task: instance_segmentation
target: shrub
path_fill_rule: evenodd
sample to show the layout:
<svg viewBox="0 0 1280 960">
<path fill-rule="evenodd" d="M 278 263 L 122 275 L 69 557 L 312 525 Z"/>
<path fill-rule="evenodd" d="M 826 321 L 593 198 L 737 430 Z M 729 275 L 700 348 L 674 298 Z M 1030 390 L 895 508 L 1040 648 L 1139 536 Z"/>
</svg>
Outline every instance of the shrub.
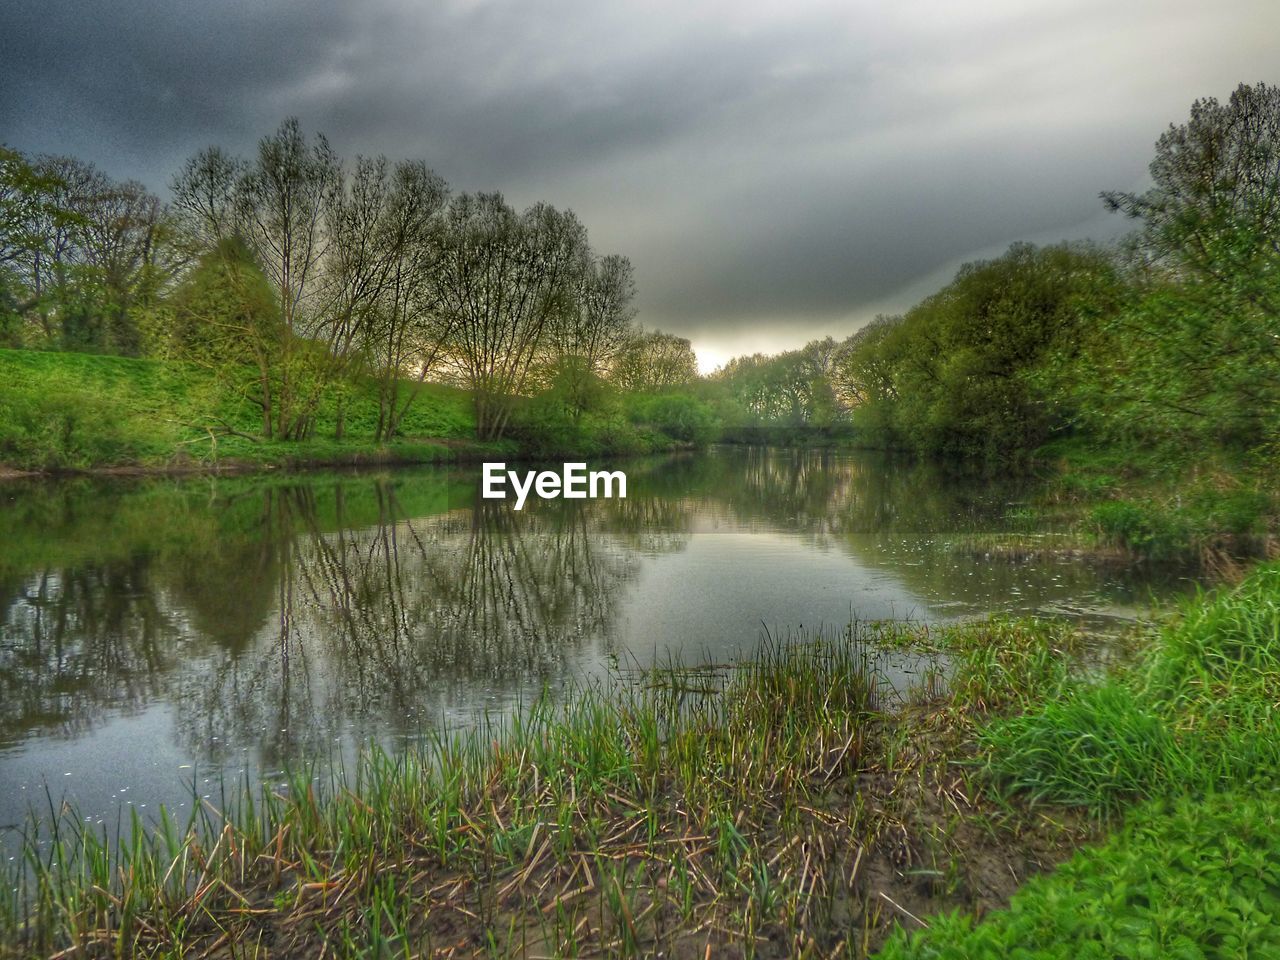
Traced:
<svg viewBox="0 0 1280 960">
<path fill-rule="evenodd" d="M 1148 559 L 1165 560 L 1174 558 L 1190 550 L 1191 535 L 1186 523 L 1179 517 L 1170 512 L 1156 507 L 1123 500 L 1101 503 L 1092 511 L 1092 519 L 1105 538 Z"/>
<path fill-rule="evenodd" d="M 701 399 L 685 393 L 672 392 L 656 394 L 638 394 L 627 398 L 628 415 L 631 422 L 638 425 L 646 426 L 678 441 L 699 445 L 703 445 L 715 439 L 719 431 L 719 423 L 710 405 Z"/>
</svg>

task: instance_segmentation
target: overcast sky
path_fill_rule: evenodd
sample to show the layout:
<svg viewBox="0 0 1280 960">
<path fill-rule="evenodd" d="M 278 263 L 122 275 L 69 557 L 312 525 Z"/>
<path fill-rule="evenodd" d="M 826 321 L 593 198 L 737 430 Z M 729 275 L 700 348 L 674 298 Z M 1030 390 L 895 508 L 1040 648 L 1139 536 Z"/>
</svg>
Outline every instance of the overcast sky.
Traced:
<svg viewBox="0 0 1280 960">
<path fill-rule="evenodd" d="M 1279 0 L 929 0 L 752 2 L 537 0 L 5 0 L 0 5 L 0 140 L 23 151 L 73 154 L 162 192 L 182 159 L 211 142 L 243 154 L 289 114 L 327 134 L 340 152 L 424 158 L 458 190 L 500 190 L 518 207 L 542 199 L 580 214 L 598 251 L 626 253 L 636 265 L 641 322 L 691 337 L 705 367 L 740 352 L 789 348 L 821 334 L 844 336 L 878 312 L 899 311 L 943 283 L 964 260 L 997 254 L 1012 241 L 1114 236 L 1125 224 L 1101 211 L 1099 190 L 1141 188 L 1156 137 L 1200 96 L 1225 98 L 1238 82 L 1280 82 Z"/>
</svg>

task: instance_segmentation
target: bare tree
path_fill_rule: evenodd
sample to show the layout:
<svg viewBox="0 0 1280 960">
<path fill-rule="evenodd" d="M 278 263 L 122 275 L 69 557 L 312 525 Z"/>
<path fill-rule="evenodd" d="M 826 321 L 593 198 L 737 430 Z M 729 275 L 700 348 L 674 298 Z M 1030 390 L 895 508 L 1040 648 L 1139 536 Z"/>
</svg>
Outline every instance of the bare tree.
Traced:
<svg viewBox="0 0 1280 960">
<path fill-rule="evenodd" d="M 641 391 L 661 390 L 685 385 L 697 379 L 697 361 L 689 340 L 656 330 L 632 336 L 619 350 L 611 369 L 611 380 L 625 389 Z"/>
<path fill-rule="evenodd" d="M 190 158 L 173 182 L 176 208 L 181 212 L 188 237 L 197 245 L 213 246 L 233 236 L 240 239 L 277 292 L 283 332 L 273 375 L 276 382 L 263 418 L 265 435 L 291 440 L 310 434 L 315 406 L 325 382 L 327 358 L 320 342 L 331 325 L 330 303 L 319 301 L 340 289 L 322 275 L 331 236 L 328 223 L 342 190 L 341 165 L 325 137 L 319 134 L 308 144 L 297 118 L 288 118 L 273 135 L 260 139 L 256 157 L 249 164 L 228 156 L 215 146 Z"/>
<path fill-rule="evenodd" d="M 227 154 L 218 146 L 204 149 L 188 159 L 170 184 L 174 208 L 186 230 L 186 239 L 194 250 L 208 250 L 238 232 L 236 221 L 236 189 L 247 169 L 244 162 Z"/>
<path fill-rule="evenodd" d="M 389 262 L 388 280 L 369 330 L 368 348 L 378 375 L 379 414 L 374 440 L 383 441 L 393 437 L 449 338 L 456 316 L 440 311 L 436 277 L 442 252 L 441 234 L 448 189 L 444 181 L 420 162 L 399 163 L 393 171 L 390 198 L 378 232 Z"/>
<path fill-rule="evenodd" d="M 332 244 L 325 270 L 332 287 L 328 301 L 331 307 L 321 329 L 335 377 L 347 373 L 357 358 L 372 364 L 379 388 L 379 417 L 374 440 L 382 441 L 393 436 L 428 370 L 432 367 L 447 331 L 439 328 L 434 289 L 435 269 L 439 259 L 441 218 L 447 196 L 447 185 L 421 162 L 403 162 L 392 167 L 385 158 L 358 159 L 353 176 L 333 207 L 329 228 Z M 407 390 L 400 381 L 407 375 L 413 378 Z"/>
<path fill-rule="evenodd" d="M 525 391 L 535 357 L 543 346 L 548 329 L 570 290 L 587 245 L 586 231 L 571 212 L 561 212 L 541 203 L 518 215 L 498 194 L 459 195 L 449 207 L 437 283 L 440 311 L 450 322 L 449 352 L 460 379 L 474 392 L 478 435 L 483 439 L 500 438 L 510 418 L 514 398 Z"/>
<path fill-rule="evenodd" d="M 566 290 L 564 301 L 548 331 L 548 362 L 552 375 L 566 391 L 573 415 L 579 415 L 586 407 L 586 397 L 591 385 L 606 375 L 619 352 L 633 334 L 635 284 L 630 260 L 618 254 L 597 258 L 584 251 L 584 262 L 578 267 L 574 281 Z"/>
<path fill-rule="evenodd" d="M 326 304 L 308 303 L 308 298 L 322 290 L 321 266 L 327 249 L 326 217 L 340 190 L 340 163 L 325 137 L 320 133 L 309 146 L 295 117 L 289 119 L 272 135 L 260 140 L 256 161 L 244 172 L 236 188 L 237 224 L 280 297 L 280 311 L 286 338 L 281 358 L 276 406 L 272 412 L 273 434 L 285 440 L 308 436 L 322 381 L 314 368 L 320 354 L 307 338 L 314 330 L 307 322 L 324 317 Z"/>
</svg>

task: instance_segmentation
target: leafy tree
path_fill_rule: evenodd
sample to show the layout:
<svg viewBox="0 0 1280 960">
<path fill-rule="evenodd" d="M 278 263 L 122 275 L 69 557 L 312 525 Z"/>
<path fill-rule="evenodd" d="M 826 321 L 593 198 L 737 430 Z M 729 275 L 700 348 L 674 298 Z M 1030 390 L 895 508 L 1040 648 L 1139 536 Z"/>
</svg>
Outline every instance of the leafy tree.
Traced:
<svg viewBox="0 0 1280 960">
<path fill-rule="evenodd" d="M 1142 268 L 1134 274 L 1140 290 L 1128 307 L 1100 324 L 1092 347 L 1099 375 L 1093 384 L 1082 378 L 1076 385 L 1082 408 L 1094 422 L 1111 431 L 1164 439 L 1189 434 L 1237 445 L 1254 444 L 1276 435 L 1280 405 L 1280 237 L 1280 87 L 1241 84 L 1225 104 L 1211 98 L 1194 101 L 1187 122 L 1171 126 L 1157 142 L 1150 169 L 1154 186 L 1143 194 L 1103 193 L 1107 205 L 1141 222 L 1134 244 Z"/>
<path fill-rule="evenodd" d="M 737 414 L 729 413 L 737 426 L 828 427 L 845 419 L 846 409 L 834 386 L 841 347 L 833 338 L 810 341 L 802 348 L 773 355 L 756 354 L 734 358 L 712 378 L 730 397 Z"/>
<path fill-rule="evenodd" d="M 263 436 L 271 436 L 274 397 L 279 387 L 280 360 L 290 334 L 281 317 L 277 293 L 243 242 L 233 237 L 222 240 L 213 250 L 203 256 L 171 297 L 170 346 L 176 356 L 216 372 L 218 381 L 236 396 L 250 403 L 260 411 Z"/>
<path fill-rule="evenodd" d="M 900 315 L 891 316 L 879 315 L 841 343 L 834 360 L 831 381 L 839 403 L 849 409 L 898 400 L 893 376 L 896 364 L 895 335 L 903 319 Z"/>
<path fill-rule="evenodd" d="M 1110 255 L 1089 247 L 1058 246 L 1040 249 L 1019 243 L 997 260 L 965 264 L 951 284 L 908 311 L 901 319 L 881 319 L 847 343 L 837 362 L 837 380 L 855 404 L 854 421 L 875 440 L 906 446 L 923 453 L 981 457 L 994 460 L 1016 459 L 1043 442 L 1068 416 L 1046 384 L 1045 370 L 1079 338 L 1088 304 L 1107 301 L 1103 292 L 1118 283 Z"/>
<path fill-rule="evenodd" d="M 71 349 L 137 354 L 142 348 L 138 317 L 150 306 L 171 272 L 167 249 L 167 220 L 162 203 L 138 182 L 116 182 L 85 162 L 66 157 L 41 157 L 30 161 L 15 151 L 0 148 L 0 259 L 13 311 L 30 322 L 33 342 Z"/>
</svg>

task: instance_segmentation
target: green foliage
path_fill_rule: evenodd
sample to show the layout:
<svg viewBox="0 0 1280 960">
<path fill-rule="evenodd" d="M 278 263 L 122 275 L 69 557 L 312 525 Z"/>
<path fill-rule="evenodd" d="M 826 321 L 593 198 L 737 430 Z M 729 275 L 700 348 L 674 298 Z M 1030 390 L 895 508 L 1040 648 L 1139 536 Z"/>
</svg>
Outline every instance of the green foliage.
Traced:
<svg viewBox="0 0 1280 960">
<path fill-rule="evenodd" d="M 1170 559 L 1183 555 L 1190 547 L 1190 530 L 1175 515 L 1151 505 L 1122 500 L 1102 502 L 1092 510 L 1092 519 L 1104 538 L 1139 555 L 1158 560 Z"/>
<path fill-rule="evenodd" d="M 838 380 L 855 405 L 854 422 L 866 440 L 888 446 L 903 446 L 924 454 L 975 458 L 993 461 L 1023 459 L 1061 424 L 1064 415 L 1045 386 L 1045 372 L 1059 346 L 1075 342 L 1088 305 L 1107 304 L 1119 279 L 1109 257 L 1093 248 L 1062 246 L 1039 249 L 1020 243 L 996 260 L 964 265 L 951 284 L 898 318 L 880 320 L 864 335 L 851 339 L 838 361 Z"/>
<path fill-rule="evenodd" d="M 1188 602 L 1178 619 L 1161 629 L 1138 666 L 1098 684 L 1081 683 L 1065 689 L 1060 697 L 1026 713 L 996 720 L 981 732 L 981 740 L 992 770 L 1012 785 L 1046 801 L 1086 806 L 1100 814 L 1112 813 L 1133 800 L 1280 782 L 1280 718 L 1273 708 L 1280 685 L 1280 565 L 1261 567 L 1239 586 Z"/>
<path fill-rule="evenodd" d="M 994 618 L 981 623 L 964 625 L 944 633 L 944 644 L 960 655 L 951 682 L 956 702 L 965 708 L 995 711 L 1022 709 L 1056 695 L 1067 683 L 1072 667 L 1071 661 L 1080 655 L 1080 640 L 1077 633 L 1066 623 L 1044 620 L 1015 620 Z"/>
<path fill-rule="evenodd" d="M 436 385 L 423 386 L 423 394 L 402 421 L 400 438 L 388 447 L 375 446 L 368 441 L 378 416 L 376 384 L 358 381 L 348 394 L 344 409 L 351 441 L 312 440 L 306 443 L 255 441 L 261 411 L 228 388 L 223 379 L 203 368 L 184 363 L 58 352 L 0 350 L 0 463 L 24 469 L 59 469 L 141 464 L 152 465 L 218 458 L 265 462 L 331 461 L 383 455 L 415 459 L 437 459 L 447 451 L 410 442 L 431 438 L 460 439 L 473 435 L 474 423 L 470 398 L 464 391 Z M 339 407 L 333 392 L 322 393 L 316 415 L 319 430 L 331 437 Z"/>
<path fill-rule="evenodd" d="M 1226 793 L 1202 802 L 1183 800 L 1169 805 L 1155 804 L 1136 813 L 1126 827 L 1099 848 L 1086 850 L 1051 874 L 1033 878 L 1015 894 L 1009 906 L 976 924 L 971 916 L 959 912 L 931 919 L 929 929 L 893 938 L 878 955 L 885 960 L 999 960 L 1012 957 L 1039 960 L 1150 960 L 1163 957 L 1190 960 L 1241 960 L 1280 954 L 1280 796 Z"/>
<path fill-rule="evenodd" d="M 1139 800 L 1147 803 L 1126 815 L 1124 827 L 1099 848 L 1085 850 L 1056 872 L 1029 880 L 1007 907 L 978 922 L 966 912 L 931 918 L 929 928 L 909 936 L 900 932 L 878 955 L 891 960 L 969 960 L 973 958 L 1240 958 L 1272 955 L 1280 951 L 1280 725 L 1273 708 L 1280 685 L 1280 565 L 1261 567 L 1239 586 L 1188 602 L 1178 618 L 1162 628 L 1137 664 L 1098 681 L 1072 679 L 1067 667 L 1050 683 L 1027 683 L 1036 694 L 980 728 L 980 742 L 990 769 L 1007 783 L 1041 801 L 1086 807 L 1100 815 L 1114 815 Z M 959 648 L 961 680 L 980 662 L 971 646 Z"/>
<path fill-rule="evenodd" d="M 636 334 L 625 341 L 614 358 L 608 378 L 621 389 L 642 392 L 685 387 L 697 379 L 697 360 L 689 340 L 656 330 Z"/>
<path fill-rule="evenodd" d="M 1188 562 L 1207 559 L 1204 554 L 1219 550 L 1236 557 L 1257 557 L 1265 554 L 1268 531 L 1275 508 L 1270 492 L 1248 487 L 1222 489 L 1213 485 L 1182 482 L 1172 496 L 1159 499 L 1108 499 L 1093 505 L 1089 516 L 1104 541 L 1123 548 L 1140 557 L 1151 560 Z M 1087 473 L 1069 487 L 1085 497 L 1106 494 L 1107 486 L 1089 483 Z"/>
<path fill-rule="evenodd" d="M 984 733 L 983 743 L 992 754 L 991 767 L 1014 787 L 1028 792 L 1034 799 L 1088 807 L 1101 814 L 1112 813 L 1155 788 L 1178 782 L 1189 773 L 1190 761 L 1181 751 L 1171 729 L 1124 684 L 1106 682 L 1093 686 L 1069 688 L 1059 699 L 1046 702 L 1038 712 L 995 721 Z"/>
<path fill-rule="evenodd" d="M 1241 84 L 1224 105 L 1211 97 L 1194 102 L 1187 122 L 1171 126 L 1158 141 L 1150 169 L 1154 186 L 1144 194 L 1104 193 L 1108 205 L 1139 221 L 1132 292 L 1122 308 L 1101 320 L 1082 343 L 1080 365 L 1064 379 L 1083 423 L 1114 438 L 1184 445 L 1189 438 L 1200 444 L 1240 449 L 1275 440 L 1280 431 L 1280 344 L 1274 334 L 1280 315 L 1280 291 L 1274 279 L 1280 264 L 1280 251 L 1275 242 L 1275 204 L 1280 192 L 1280 87 Z"/>
<path fill-rule="evenodd" d="M 80 468 L 96 464 L 130 462 L 157 456 L 170 449 L 178 433 L 165 419 L 165 411 L 171 401 L 182 402 L 187 386 L 180 378 L 171 377 L 152 363 L 124 358 L 18 351 L 0 351 L 0 462 L 38 469 Z"/>
<path fill-rule="evenodd" d="M 554 379 L 551 386 L 518 408 L 511 431 L 524 454 L 538 459 L 568 455 L 586 457 L 650 453 L 666 450 L 678 445 L 704 446 L 718 436 L 718 422 L 709 404 L 690 394 L 681 392 L 631 393 L 617 391 L 602 379 L 575 374 Z"/>
<path fill-rule="evenodd" d="M 4 424 L 0 442 L 0 462 L 20 464 L 41 469 L 80 468 L 103 463 L 127 462 L 145 458 L 164 449 L 165 436 L 152 433 L 139 417 L 114 414 L 106 408 L 103 397 L 91 388 L 70 379 L 45 381 L 51 392 L 41 396 L 29 390 L 11 389 L 0 392 L 0 419 Z"/>
<path fill-rule="evenodd" d="M 845 408 L 837 394 L 833 375 L 836 368 L 840 347 L 829 337 L 809 342 L 802 348 L 771 356 L 759 354 L 734 358 L 713 376 L 714 381 L 732 403 L 721 415 L 730 428 L 827 428 L 844 418 Z M 774 436 L 785 435 L 786 430 L 774 430 Z"/>
<path fill-rule="evenodd" d="M 667 392 L 655 394 L 634 394 L 624 397 L 624 403 L 628 419 L 634 424 L 651 429 L 680 442 L 701 446 L 710 442 L 719 435 L 719 422 L 710 405 L 692 394 L 684 392 Z"/>
<path fill-rule="evenodd" d="M 72 158 L 45 156 L 30 159 L 0 146 L 0 288 L 9 293 L 8 317 L 0 317 L 5 344 L 136 355 L 142 348 L 139 319 L 151 304 L 169 269 L 169 226 L 160 201 L 137 182 L 115 182 L 89 164 Z"/>
</svg>

